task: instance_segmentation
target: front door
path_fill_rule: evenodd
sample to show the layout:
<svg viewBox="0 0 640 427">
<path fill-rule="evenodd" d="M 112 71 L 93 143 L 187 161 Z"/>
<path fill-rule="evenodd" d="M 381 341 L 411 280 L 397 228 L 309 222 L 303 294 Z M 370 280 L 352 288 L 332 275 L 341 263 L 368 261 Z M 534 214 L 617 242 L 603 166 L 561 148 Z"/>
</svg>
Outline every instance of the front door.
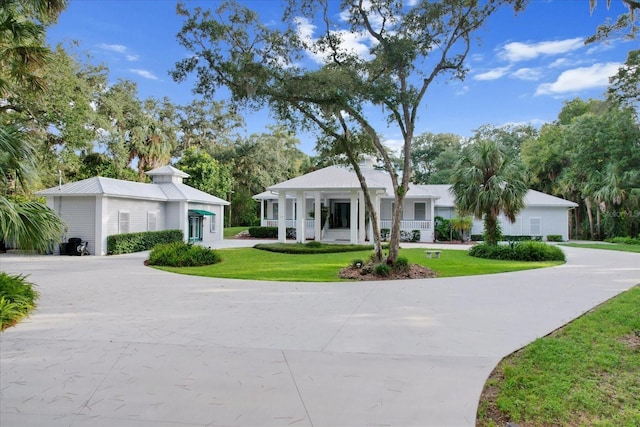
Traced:
<svg viewBox="0 0 640 427">
<path fill-rule="evenodd" d="M 346 202 L 334 202 L 332 214 L 333 218 L 332 224 L 332 228 L 350 228 L 350 203 Z"/>
</svg>

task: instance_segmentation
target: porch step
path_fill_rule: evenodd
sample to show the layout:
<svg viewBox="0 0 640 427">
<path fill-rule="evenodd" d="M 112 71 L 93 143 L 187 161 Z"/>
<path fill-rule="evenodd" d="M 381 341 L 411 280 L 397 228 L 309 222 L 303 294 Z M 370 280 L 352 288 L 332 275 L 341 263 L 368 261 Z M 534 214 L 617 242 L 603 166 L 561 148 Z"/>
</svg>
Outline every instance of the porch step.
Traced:
<svg viewBox="0 0 640 427">
<path fill-rule="evenodd" d="M 350 233 L 349 229 L 329 229 L 324 231 L 323 237 L 323 241 L 347 242 L 351 241 L 350 240 Z"/>
</svg>

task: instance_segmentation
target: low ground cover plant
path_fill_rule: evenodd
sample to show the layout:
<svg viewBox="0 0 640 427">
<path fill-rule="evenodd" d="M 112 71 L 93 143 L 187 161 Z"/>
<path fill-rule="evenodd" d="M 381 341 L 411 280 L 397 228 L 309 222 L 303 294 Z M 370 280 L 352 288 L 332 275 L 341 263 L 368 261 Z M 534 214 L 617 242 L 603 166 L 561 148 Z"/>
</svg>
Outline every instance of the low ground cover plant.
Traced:
<svg viewBox="0 0 640 427">
<path fill-rule="evenodd" d="M 566 257 L 563 251 L 558 247 L 535 241 L 523 241 L 508 245 L 498 245 L 478 244 L 469 249 L 469 255 L 476 257 L 483 258 L 501 260 L 526 261 L 565 261 Z"/>
<path fill-rule="evenodd" d="M 0 312 L 1 330 L 8 328 L 29 315 L 36 305 L 36 301 L 39 295 L 35 289 L 33 284 L 28 282 L 25 276 L 21 275 L 11 275 L 1 272 L 0 275 Z"/>
<path fill-rule="evenodd" d="M 616 237 L 608 239 L 604 240 L 610 243 L 622 244 L 633 245 L 640 245 L 640 237 L 636 238 L 630 237 Z"/>
<path fill-rule="evenodd" d="M 636 253 L 640 253 L 640 245 L 636 244 L 612 243 L 595 242 L 593 243 L 564 243 L 563 246 L 583 248 L 608 250 L 628 252 Z"/>
<path fill-rule="evenodd" d="M 491 375 L 486 384 L 480 400 L 476 426 L 502 426 L 509 425 L 536 426 L 594 426 L 640 426 L 640 312 L 640 285 L 603 304 L 548 336 L 539 339 L 502 360 Z"/>
<path fill-rule="evenodd" d="M 148 262 L 149 265 L 173 267 L 195 267 L 215 264 L 221 261 L 219 254 L 215 251 L 198 245 L 182 242 L 174 242 L 170 243 L 158 245 L 150 252 L 150 256 Z"/>
</svg>

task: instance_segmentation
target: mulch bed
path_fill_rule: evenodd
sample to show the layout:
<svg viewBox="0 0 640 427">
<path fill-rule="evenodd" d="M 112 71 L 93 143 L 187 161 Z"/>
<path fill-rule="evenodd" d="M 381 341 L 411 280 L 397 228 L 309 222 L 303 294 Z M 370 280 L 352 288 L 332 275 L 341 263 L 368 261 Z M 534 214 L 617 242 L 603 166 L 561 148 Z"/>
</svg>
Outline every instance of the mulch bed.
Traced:
<svg viewBox="0 0 640 427">
<path fill-rule="evenodd" d="M 338 275 L 342 278 L 366 281 L 387 280 L 419 279 L 428 278 L 434 278 L 438 275 L 434 271 L 426 267 L 416 264 L 411 264 L 407 270 L 401 271 L 391 270 L 389 276 L 381 276 L 376 274 L 372 265 L 367 265 L 360 267 L 350 266 L 342 269 Z"/>
</svg>

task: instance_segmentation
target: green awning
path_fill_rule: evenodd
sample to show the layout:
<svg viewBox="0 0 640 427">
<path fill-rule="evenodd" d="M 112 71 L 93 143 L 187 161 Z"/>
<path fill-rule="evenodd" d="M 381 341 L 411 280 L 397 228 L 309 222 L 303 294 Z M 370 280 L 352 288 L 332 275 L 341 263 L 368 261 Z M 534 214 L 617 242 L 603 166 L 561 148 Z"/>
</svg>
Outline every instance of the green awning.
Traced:
<svg viewBox="0 0 640 427">
<path fill-rule="evenodd" d="M 212 212 L 205 210 L 195 209 L 191 209 L 187 212 L 191 215 L 213 216 L 217 215 L 216 214 Z"/>
</svg>

